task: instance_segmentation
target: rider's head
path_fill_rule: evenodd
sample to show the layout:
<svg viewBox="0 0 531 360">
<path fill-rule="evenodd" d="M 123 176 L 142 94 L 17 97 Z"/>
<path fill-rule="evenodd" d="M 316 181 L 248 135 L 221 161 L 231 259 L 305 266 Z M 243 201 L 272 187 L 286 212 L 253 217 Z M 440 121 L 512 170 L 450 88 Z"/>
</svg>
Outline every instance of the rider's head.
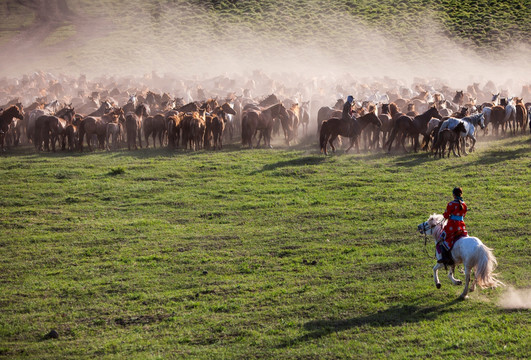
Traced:
<svg viewBox="0 0 531 360">
<path fill-rule="evenodd" d="M 454 197 L 462 197 L 463 191 L 461 187 L 455 187 L 452 192 Z"/>
<path fill-rule="evenodd" d="M 349 95 L 347 98 L 347 102 L 352 103 L 354 99 L 352 95 Z"/>
</svg>

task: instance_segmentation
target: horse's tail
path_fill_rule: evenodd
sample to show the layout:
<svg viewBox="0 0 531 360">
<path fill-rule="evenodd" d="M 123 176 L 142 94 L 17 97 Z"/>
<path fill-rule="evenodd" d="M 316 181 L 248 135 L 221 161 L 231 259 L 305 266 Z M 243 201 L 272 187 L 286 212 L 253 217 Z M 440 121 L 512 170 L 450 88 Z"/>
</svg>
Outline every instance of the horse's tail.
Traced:
<svg viewBox="0 0 531 360">
<path fill-rule="evenodd" d="M 496 274 L 493 273 L 497 265 L 497 261 L 491 249 L 486 246 L 482 244 L 480 249 L 480 253 L 476 270 L 475 275 L 476 280 L 478 285 L 483 288 L 496 287 L 500 285 L 504 285 L 502 282 L 496 279 Z"/>
</svg>

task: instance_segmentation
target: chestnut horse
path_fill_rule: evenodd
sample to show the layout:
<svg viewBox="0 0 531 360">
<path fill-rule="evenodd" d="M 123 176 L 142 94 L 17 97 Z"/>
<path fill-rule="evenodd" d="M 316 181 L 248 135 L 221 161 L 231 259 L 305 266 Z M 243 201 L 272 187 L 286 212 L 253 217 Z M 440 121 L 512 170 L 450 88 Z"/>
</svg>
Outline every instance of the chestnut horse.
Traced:
<svg viewBox="0 0 531 360">
<path fill-rule="evenodd" d="M 79 126 L 79 149 L 82 153 L 83 149 L 83 142 L 86 134 L 86 141 L 90 151 L 92 151 L 91 140 L 93 135 L 96 135 L 100 149 L 104 149 L 105 144 L 105 140 L 107 133 L 107 124 L 111 122 L 117 122 L 119 117 L 123 115 L 123 109 L 119 108 L 116 108 L 107 113 L 100 117 L 90 116 L 85 117 L 82 121 Z"/>
<path fill-rule="evenodd" d="M 6 133 L 8 132 L 9 126 L 13 120 L 13 117 L 23 121 L 24 116 L 24 112 L 20 107 L 16 105 L 12 105 L 0 114 L 0 151 L 5 151 L 4 144 Z"/>
<path fill-rule="evenodd" d="M 74 108 L 66 107 L 56 113 L 56 115 L 43 115 L 38 118 L 35 123 L 33 143 L 37 151 L 43 150 L 43 142 L 45 151 L 49 151 L 49 144 L 51 139 L 52 152 L 56 152 L 55 145 L 57 140 L 61 137 L 61 147 L 63 151 L 66 146 L 66 136 L 67 138 L 66 129 L 69 123 L 71 124 L 75 116 L 75 112 Z"/>
<path fill-rule="evenodd" d="M 271 135 L 275 120 L 282 117 L 284 121 L 289 117 L 286 109 L 282 103 L 279 103 L 264 109 L 260 109 L 257 107 L 253 107 L 249 108 L 244 112 L 242 120 L 242 144 L 244 145 L 248 144 L 251 149 L 252 147 L 252 141 L 258 131 L 260 131 L 264 139 L 265 146 L 270 147 Z M 258 146 L 260 142 L 259 138 L 257 145 Z"/>
</svg>

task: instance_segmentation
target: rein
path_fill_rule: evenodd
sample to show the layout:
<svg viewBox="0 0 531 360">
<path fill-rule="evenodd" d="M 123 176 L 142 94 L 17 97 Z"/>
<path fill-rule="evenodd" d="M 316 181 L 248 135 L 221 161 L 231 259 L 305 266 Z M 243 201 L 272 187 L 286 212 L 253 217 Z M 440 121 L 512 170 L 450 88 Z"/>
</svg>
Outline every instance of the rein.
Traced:
<svg viewBox="0 0 531 360">
<path fill-rule="evenodd" d="M 427 249 L 427 235 L 425 229 L 424 232 L 424 240 L 425 238 L 424 247 L 427 256 L 431 259 L 435 259 L 436 257 L 429 254 L 428 250 Z M 444 217 L 443 219 L 431 227 L 430 229 L 433 229 L 444 222 L 445 221 Z"/>
</svg>

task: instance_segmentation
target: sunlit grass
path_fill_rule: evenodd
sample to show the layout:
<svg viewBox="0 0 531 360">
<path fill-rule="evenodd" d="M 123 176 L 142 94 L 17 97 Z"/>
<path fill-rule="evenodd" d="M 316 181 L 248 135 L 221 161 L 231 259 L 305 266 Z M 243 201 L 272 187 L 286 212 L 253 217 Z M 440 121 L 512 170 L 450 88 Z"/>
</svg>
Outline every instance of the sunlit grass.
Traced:
<svg viewBox="0 0 531 360">
<path fill-rule="evenodd" d="M 496 304 L 504 289 L 478 290 L 466 302 L 454 302 L 461 291 L 441 275 L 443 287 L 435 290 L 431 272 L 433 246 L 416 233 L 416 226 L 434 212 L 442 212 L 455 184 L 463 187 L 469 210 L 466 227 L 495 251 L 501 280 L 520 289 L 531 286 L 529 253 L 530 169 L 529 135 L 512 139 L 481 141 L 476 152 L 463 158 L 434 159 L 424 154 L 337 154 L 324 157 L 316 149 L 242 150 L 234 143 L 220 152 L 153 149 L 114 152 L 35 154 L 31 147 L 15 149 L 4 155 L 0 164 L 1 192 L 0 244 L 0 356 L 41 358 L 150 357 L 229 358 L 404 358 L 413 357 L 476 358 L 480 357 L 529 358 L 529 314 L 528 310 L 502 310 Z M 58 340 L 45 337 L 53 328 L 60 334 Z"/>
</svg>

